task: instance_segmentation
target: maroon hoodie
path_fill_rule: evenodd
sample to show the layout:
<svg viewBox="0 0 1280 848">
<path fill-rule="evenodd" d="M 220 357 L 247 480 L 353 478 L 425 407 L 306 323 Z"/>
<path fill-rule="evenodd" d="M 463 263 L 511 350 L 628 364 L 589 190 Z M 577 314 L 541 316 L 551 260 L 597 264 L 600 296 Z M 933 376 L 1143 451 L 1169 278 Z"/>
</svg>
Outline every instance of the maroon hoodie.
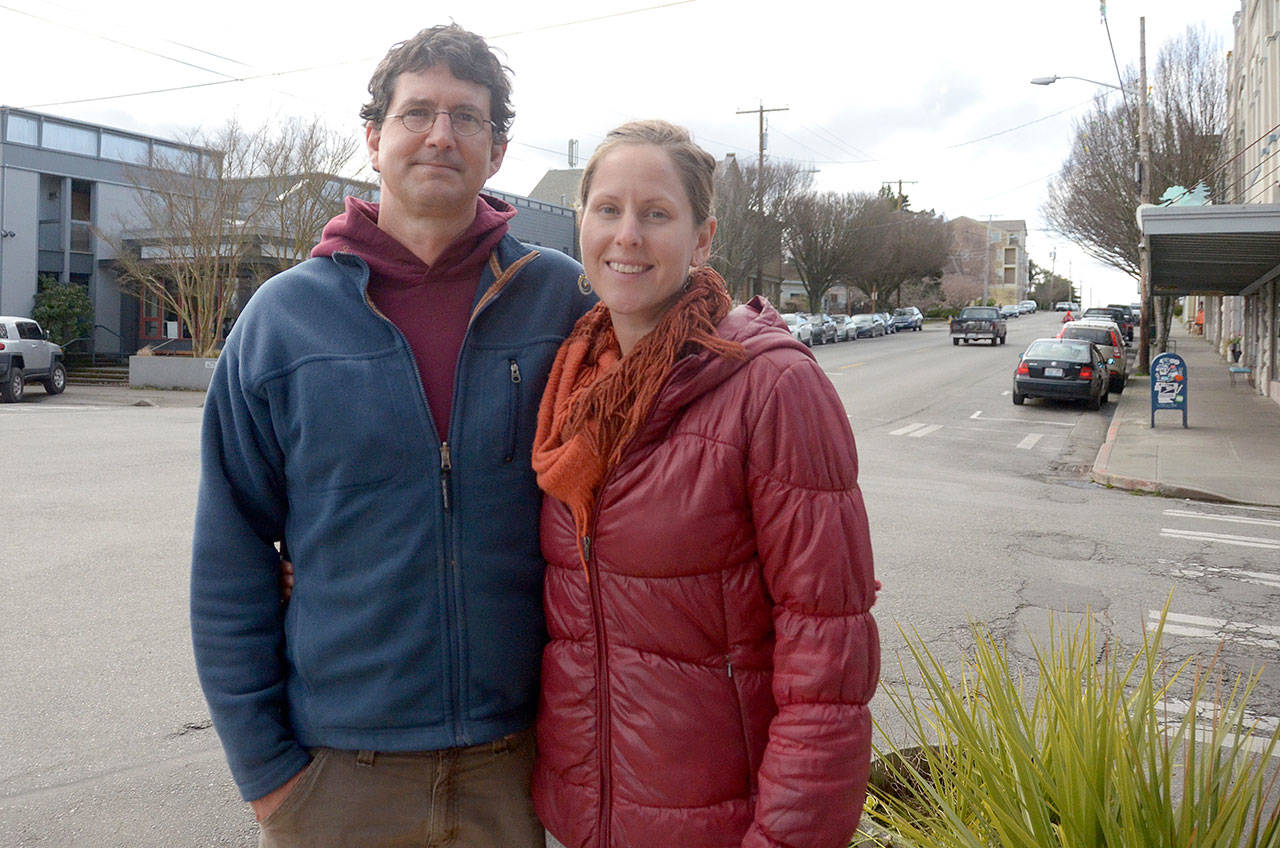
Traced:
<svg viewBox="0 0 1280 848">
<path fill-rule="evenodd" d="M 481 273 L 493 248 L 508 231 L 508 222 L 517 212 L 512 206 L 493 198 L 478 196 L 474 222 L 429 266 L 377 224 L 378 204 L 347 196 L 345 212 L 332 219 L 324 228 L 320 243 L 312 250 L 311 257 L 327 257 L 339 252 L 353 253 L 366 261 L 371 270 L 367 293 L 378 309 L 401 330 L 411 347 L 438 435 L 447 441 L 457 361 L 475 301 Z"/>
</svg>

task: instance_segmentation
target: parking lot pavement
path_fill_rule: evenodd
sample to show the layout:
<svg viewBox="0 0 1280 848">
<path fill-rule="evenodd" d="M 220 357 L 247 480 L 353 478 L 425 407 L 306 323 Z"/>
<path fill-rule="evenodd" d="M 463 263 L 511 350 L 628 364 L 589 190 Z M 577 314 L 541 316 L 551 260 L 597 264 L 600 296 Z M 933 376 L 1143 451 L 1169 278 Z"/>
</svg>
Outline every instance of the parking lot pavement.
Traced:
<svg viewBox="0 0 1280 848">
<path fill-rule="evenodd" d="M 29 386 L 23 402 L 15 404 L 0 404 L 0 414 L 7 412 L 17 413 L 30 409 L 95 406 L 113 407 L 138 405 L 164 407 L 202 407 L 206 394 L 202 391 L 140 389 L 111 385 L 85 385 L 69 384 L 63 394 L 53 396 L 46 394 L 40 385 Z"/>
</svg>

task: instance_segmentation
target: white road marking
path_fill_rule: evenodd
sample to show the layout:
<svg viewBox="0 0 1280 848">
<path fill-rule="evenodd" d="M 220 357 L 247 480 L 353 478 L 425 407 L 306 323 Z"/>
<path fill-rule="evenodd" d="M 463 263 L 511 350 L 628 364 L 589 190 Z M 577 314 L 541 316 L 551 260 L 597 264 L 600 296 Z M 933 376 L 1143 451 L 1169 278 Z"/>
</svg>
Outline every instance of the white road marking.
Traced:
<svg viewBox="0 0 1280 848">
<path fill-rule="evenodd" d="M 1246 622 L 1233 622 L 1228 620 L 1183 614 L 1167 613 L 1164 631 L 1171 634 L 1211 640 L 1219 642 L 1227 640 L 1240 644 L 1257 646 L 1280 651 L 1280 641 L 1265 636 L 1280 636 L 1280 627 Z M 1148 621 L 1153 628 L 1160 622 L 1161 610 L 1149 610 Z"/>
<path fill-rule="evenodd" d="M 1229 733 L 1221 737 L 1220 744 L 1224 747 L 1241 747 L 1255 754 L 1262 754 L 1270 743 L 1270 736 L 1275 733 L 1280 721 L 1273 717 L 1261 715 L 1245 710 L 1242 717 L 1247 726 L 1237 726 Z M 1161 722 L 1167 736 L 1175 733 L 1178 725 L 1190 710 L 1189 702 L 1179 699 L 1166 699 L 1156 708 L 1166 716 Z M 1222 717 L 1215 712 L 1213 703 L 1202 702 L 1197 703 L 1195 737 L 1198 742 L 1208 743 L 1213 741 L 1213 729 L 1204 725 L 1213 725 Z M 1280 747 L 1272 749 L 1271 757 L 1280 757 Z"/>
<path fill-rule="evenodd" d="M 1024 425 L 1028 423 L 1028 419 L 1024 418 L 997 418 L 983 417 L 981 409 L 968 417 L 972 420 L 1010 422 L 1015 422 Z M 1051 426 L 1074 427 L 1077 422 L 1039 421 L 1035 421 L 1037 426 Z"/>
<path fill-rule="evenodd" d="M 1280 520 L 1213 514 L 1187 510 L 1167 509 L 1162 513 L 1167 516 L 1197 518 L 1226 522 L 1276 527 L 1280 527 Z"/>
<path fill-rule="evenodd" d="M 1023 438 L 1017 446 L 1018 449 L 1029 450 L 1033 449 L 1043 436 L 1043 434 L 1030 434 Z"/>
<path fill-rule="evenodd" d="M 1241 581 L 1274 588 L 1280 588 L 1280 574 L 1274 574 L 1231 568 L 1215 566 L 1195 566 L 1178 569 L 1174 571 L 1175 575 L 1192 578 L 1199 578 L 1208 576 L 1217 577 L 1225 577 Z"/>
<path fill-rule="evenodd" d="M 897 436 L 904 435 L 927 425 L 923 422 L 915 422 L 896 430 L 890 432 L 890 435 Z"/>
<path fill-rule="evenodd" d="M 943 425 L 931 425 L 910 433 L 906 435 L 912 438 L 921 438 L 941 429 Z"/>
<path fill-rule="evenodd" d="M 1182 530 L 1171 528 L 1162 528 L 1160 535 L 1164 537 L 1225 544 L 1275 550 L 1280 550 L 1280 543 L 1266 539 L 1254 537 L 1238 536 L 1197 531 Z"/>
</svg>

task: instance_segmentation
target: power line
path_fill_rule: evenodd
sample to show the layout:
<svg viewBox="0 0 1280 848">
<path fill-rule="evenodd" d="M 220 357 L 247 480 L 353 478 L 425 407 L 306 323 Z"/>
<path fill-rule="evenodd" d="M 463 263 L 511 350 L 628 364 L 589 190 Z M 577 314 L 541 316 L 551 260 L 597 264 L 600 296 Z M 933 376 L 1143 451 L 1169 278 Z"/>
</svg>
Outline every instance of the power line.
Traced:
<svg viewBox="0 0 1280 848">
<path fill-rule="evenodd" d="M 991 134 L 956 144 L 950 145 L 945 149 L 955 149 L 986 140 L 1021 129 L 1058 116 L 1078 108 L 1093 101 L 1090 99 L 1047 115 L 1035 119 L 1019 125 L 998 131 Z"/>
</svg>

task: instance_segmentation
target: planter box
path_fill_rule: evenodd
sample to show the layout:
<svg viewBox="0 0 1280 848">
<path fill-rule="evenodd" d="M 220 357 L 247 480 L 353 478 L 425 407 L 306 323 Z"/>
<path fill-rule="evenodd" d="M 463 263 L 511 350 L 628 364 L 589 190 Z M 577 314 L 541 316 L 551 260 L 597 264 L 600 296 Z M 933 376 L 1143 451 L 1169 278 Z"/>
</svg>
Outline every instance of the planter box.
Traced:
<svg viewBox="0 0 1280 848">
<path fill-rule="evenodd" d="M 207 390 L 213 374 L 217 359 L 173 356 L 134 356 L 129 357 L 129 384 L 131 388 L 182 389 L 203 391 Z"/>
</svg>

